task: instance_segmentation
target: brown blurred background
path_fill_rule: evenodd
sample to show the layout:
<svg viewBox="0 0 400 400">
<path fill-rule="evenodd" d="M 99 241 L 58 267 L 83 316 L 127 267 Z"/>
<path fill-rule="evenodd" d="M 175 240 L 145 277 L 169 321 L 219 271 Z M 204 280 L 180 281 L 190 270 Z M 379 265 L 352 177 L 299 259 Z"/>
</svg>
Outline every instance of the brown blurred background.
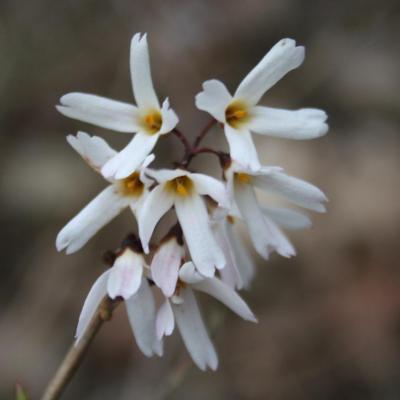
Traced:
<svg viewBox="0 0 400 400">
<path fill-rule="evenodd" d="M 400 399 L 400 278 L 398 257 L 400 228 L 399 172 L 400 68 L 400 3 L 394 0 L 302 1 L 291 0 L 205 1 L 102 1 L 0 0 L 0 42 L 1 234 L 0 399 L 12 399 L 12 384 L 18 380 L 27 387 L 33 399 L 37 399 L 71 343 L 81 305 L 94 279 L 104 268 L 100 259 L 103 251 L 117 246 L 123 234 L 135 228 L 128 211 L 108 226 L 75 255 L 57 254 L 54 244 L 56 234 L 67 221 L 104 187 L 104 181 L 87 167 L 65 141 L 65 136 L 79 129 L 102 136 L 121 148 L 129 136 L 106 131 L 62 117 L 53 108 L 62 94 L 73 91 L 94 93 L 130 102 L 132 98 L 128 62 L 130 37 L 136 32 L 148 32 L 155 85 L 161 98 L 168 96 L 181 119 L 180 128 L 192 136 L 209 120 L 207 115 L 194 109 L 194 97 L 205 79 L 221 78 L 232 90 L 277 40 L 291 36 L 308 49 L 304 66 L 291 73 L 264 97 L 263 104 L 291 108 L 310 106 L 324 108 L 329 114 L 331 130 L 325 138 L 303 142 L 256 138 L 264 163 L 282 165 L 288 172 L 318 184 L 330 198 L 327 215 L 314 215 L 312 230 L 290 234 L 299 256 L 288 261 L 275 255 L 267 265 L 257 258 L 260 268 L 252 290 L 243 294 L 259 318 L 259 325 L 251 325 L 227 312 L 214 338 L 220 359 L 220 369 L 215 373 L 186 369 L 187 357 L 178 333 L 167 341 L 164 359 L 146 359 L 135 346 L 123 307 L 119 308 L 112 322 L 102 329 L 63 399 L 250 399 L 297 400 L 370 399 L 389 400 Z M 161 160 L 172 160 L 182 149 L 173 137 L 164 139 L 157 149 Z M 210 325 L 220 318 L 224 309 L 204 297 L 200 299 Z M 216 172 L 217 164 L 215 160 L 203 155 L 194 166 Z M 223 135 L 217 131 L 206 140 L 225 146 Z M 186 372 L 180 384 L 180 371 Z"/>
</svg>

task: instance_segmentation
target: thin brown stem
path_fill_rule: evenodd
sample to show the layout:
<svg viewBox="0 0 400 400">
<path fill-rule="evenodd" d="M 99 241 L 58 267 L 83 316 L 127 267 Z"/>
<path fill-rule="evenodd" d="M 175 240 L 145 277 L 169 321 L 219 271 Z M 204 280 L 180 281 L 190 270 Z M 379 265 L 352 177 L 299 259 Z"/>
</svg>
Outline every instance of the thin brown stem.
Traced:
<svg viewBox="0 0 400 400">
<path fill-rule="evenodd" d="M 97 309 L 88 327 L 79 342 L 73 344 L 49 384 L 40 400 L 58 400 L 81 363 L 85 354 L 89 346 L 104 322 L 110 320 L 114 309 L 121 302 L 118 300 L 113 300 L 106 296 L 103 299 Z"/>
<path fill-rule="evenodd" d="M 213 118 L 207 124 L 200 132 L 196 138 L 194 142 L 193 148 L 196 149 L 200 144 L 206 135 L 217 122 L 217 120 Z"/>
<path fill-rule="evenodd" d="M 185 134 L 176 128 L 174 128 L 172 132 L 181 142 L 184 145 L 186 154 L 190 154 L 193 150 L 193 148 L 186 136 Z"/>
</svg>

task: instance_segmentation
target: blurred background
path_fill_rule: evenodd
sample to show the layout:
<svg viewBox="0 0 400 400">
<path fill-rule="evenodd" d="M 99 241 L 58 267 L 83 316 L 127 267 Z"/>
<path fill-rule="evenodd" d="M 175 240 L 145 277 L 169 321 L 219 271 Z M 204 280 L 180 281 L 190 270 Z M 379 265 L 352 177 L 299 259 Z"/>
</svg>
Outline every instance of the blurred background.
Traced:
<svg viewBox="0 0 400 400">
<path fill-rule="evenodd" d="M 81 130 L 102 136 L 121 149 L 129 137 L 64 118 L 53 108 L 62 94 L 77 90 L 132 102 L 128 62 L 130 38 L 136 32 L 148 32 L 153 76 L 160 99 L 168 95 L 181 120 L 180 128 L 192 137 L 208 122 L 208 116 L 195 109 L 194 98 L 204 80 L 218 77 L 232 90 L 278 39 L 290 36 L 307 47 L 306 62 L 271 89 L 263 99 L 265 105 L 290 108 L 319 107 L 329 112 L 330 133 L 319 140 L 299 142 L 255 137 L 264 163 L 281 165 L 289 173 L 310 181 L 322 188 L 330 199 L 326 215 L 313 215 L 313 228 L 289 234 L 299 254 L 290 260 L 274 255 L 267 264 L 255 256 L 259 271 L 251 291 L 242 293 L 260 320 L 257 325 L 244 322 L 204 296 L 199 299 L 209 326 L 222 319 L 213 335 L 220 360 L 219 371 L 203 373 L 191 365 L 177 331 L 167 342 L 164 359 L 146 359 L 136 348 L 123 306 L 118 308 L 112 321 L 103 327 L 63 399 L 248 399 L 299 400 L 368 399 L 391 400 L 400 398 L 400 274 L 398 257 L 400 229 L 399 172 L 400 164 L 400 51 L 400 3 L 394 0 L 302 1 L 293 0 L 205 1 L 120 0 L 105 1 L 0 0 L 0 200 L 1 204 L 0 337 L 0 399 L 11 399 L 13 383 L 19 380 L 35 399 L 39 397 L 71 343 L 82 303 L 95 278 L 104 270 L 101 255 L 106 250 L 116 248 L 124 234 L 135 229 L 133 218 L 128 211 L 117 218 L 75 255 L 57 254 L 54 243 L 58 230 L 104 187 L 104 181 L 86 166 L 65 141 L 66 135 Z M 181 145 L 174 137 L 164 138 L 157 149 L 161 161 L 165 163 L 180 157 Z M 217 161 L 204 154 L 192 166 L 219 175 Z M 226 146 L 222 133 L 216 129 L 206 140 L 220 148 Z"/>
</svg>

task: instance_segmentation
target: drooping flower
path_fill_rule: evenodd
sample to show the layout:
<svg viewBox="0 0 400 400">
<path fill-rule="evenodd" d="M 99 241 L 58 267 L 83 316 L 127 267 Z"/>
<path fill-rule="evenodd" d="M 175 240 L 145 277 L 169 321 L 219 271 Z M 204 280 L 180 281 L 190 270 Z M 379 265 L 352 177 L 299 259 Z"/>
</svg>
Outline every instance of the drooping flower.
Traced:
<svg viewBox="0 0 400 400">
<path fill-rule="evenodd" d="M 262 96 L 285 75 L 290 71 L 300 66 L 304 59 L 304 47 L 296 45 L 295 41 L 291 39 L 282 39 L 270 50 L 258 64 L 244 79 L 238 87 L 233 96 L 229 92 L 223 83 L 217 80 L 210 80 L 203 83 L 203 91 L 196 96 L 196 105 L 199 109 L 210 113 L 215 119 L 224 124 L 224 130 L 230 149 L 231 157 L 240 163 L 246 168 L 256 170 L 261 166 L 258 157 L 250 132 L 264 135 L 295 139 L 310 139 L 324 135 L 328 129 L 326 122 L 327 117 L 324 111 L 312 108 L 306 108 L 292 111 L 261 106 L 257 105 Z"/>
<path fill-rule="evenodd" d="M 172 297 L 167 298 L 158 311 L 156 319 L 156 327 L 157 337 L 160 341 L 165 334 L 167 336 L 172 334 L 176 322 L 186 347 L 193 360 L 200 369 L 204 370 L 208 367 L 213 370 L 216 370 L 218 363 L 218 358 L 216 352 L 208 334 L 195 298 L 194 291 L 201 291 L 208 294 L 221 302 L 242 318 L 249 321 L 257 322 L 256 318 L 242 298 L 230 287 L 217 278 L 205 278 L 195 271 L 195 267 L 192 262 L 187 262 L 181 267 L 175 292 Z"/>
<path fill-rule="evenodd" d="M 109 99 L 95 95 L 80 93 L 70 93 L 61 97 L 60 104 L 57 108 L 63 115 L 99 126 L 121 132 L 136 133 L 132 140 L 122 151 L 115 155 L 102 166 L 102 174 L 107 178 L 123 179 L 131 175 L 151 152 L 160 136 L 168 133 L 178 124 L 178 118 L 174 111 L 170 108 L 168 99 L 164 100 L 161 107 L 153 86 L 150 69 L 148 47 L 146 34 L 141 37 L 139 33 L 133 36 L 131 43 L 130 66 L 133 91 L 137 106 Z"/>
<path fill-rule="evenodd" d="M 297 229 L 309 226 L 309 219 L 302 214 L 291 210 L 262 209 L 257 200 L 255 190 L 257 188 L 280 195 L 289 201 L 301 207 L 318 212 L 325 212 L 324 203 L 328 200 L 322 191 L 313 185 L 303 180 L 285 174 L 281 167 L 262 167 L 256 172 L 241 166 L 234 161 L 224 174 L 227 180 L 228 191 L 234 199 L 238 209 L 248 229 L 250 237 L 255 249 L 263 258 L 268 259 L 271 252 L 275 250 L 282 256 L 287 257 L 295 255 L 295 251 L 292 245 L 277 225 L 290 226 Z"/>
<path fill-rule="evenodd" d="M 149 357 L 155 354 L 161 357 L 163 352 L 162 345 L 162 341 L 157 338 L 155 325 L 156 317 L 156 307 L 154 298 L 144 271 L 148 269 L 142 253 L 141 253 L 136 241 L 132 240 L 130 244 L 124 248 L 116 258 L 113 266 L 107 270 L 96 280 L 89 293 L 85 301 L 80 315 L 76 333 L 76 343 L 79 342 L 88 327 L 91 320 L 103 298 L 108 295 L 112 300 L 120 297 L 124 300 L 130 324 L 138 346 L 143 353 Z"/>
<path fill-rule="evenodd" d="M 223 253 L 216 242 L 210 226 L 208 213 L 201 195 L 207 195 L 214 199 L 222 208 L 227 207 L 229 203 L 225 187 L 222 182 L 204 174 L 194 173 L 179 169 L 173 170 L 152 170 L 148 169 L 146 173 L 157 181 L 158 185 L 149 193 L 138 214 L 139 235 L 145 252 L 149 252 L 149 242 L 155 227 L 163 215 L 174 206 L 176 214 L 192 259 L 201 274 L 209 277 L 214 275 L 215 268 L 220 269 L 224 267 L 225 261 Z"/>
<path fill-rule="evenodd" d="M 104 190 L 87 205 L 59 232 L 56 241 L 56 246 L 59 252 L 66 248 L 66 253 L 70 254 L 77 251 L 81 248 L 104 226 L 126 208 L 130 207 L 134 214 L 138 211 L 148 192 L 148 186 L 150 183 L 142 173 L 151 161 L 155 158 L 151 154 L 145 160 L 138 171 L 133 172 L 129 177 L 120 180 L 108 179 L 110 183 Z M 114 157 L 116 153 L 103 139 L 95 136 L 90 136 L 83 132 L 78 132 L 77 136 L 69 135 L 67 139 L 69 143 L 95 171 L 99 172 L 106 162 Z"/>
</svg>

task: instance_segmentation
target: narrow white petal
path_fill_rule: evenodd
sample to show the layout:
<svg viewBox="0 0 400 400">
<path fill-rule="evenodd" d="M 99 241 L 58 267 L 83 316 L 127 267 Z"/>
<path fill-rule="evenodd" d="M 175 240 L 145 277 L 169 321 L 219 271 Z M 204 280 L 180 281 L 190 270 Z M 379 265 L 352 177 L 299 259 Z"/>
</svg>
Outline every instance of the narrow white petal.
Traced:
<svg viewBox="0 0 400 400">
<path fill-rule="evenodd" d="M 244 319 L 253 322 L 258 322 L 254 315 L 250 309 L 244 301 L 236 292 L 236 291 L 223 282 L 216 278 L 206 278 L 206 279 L 198 283 L 191 285 L 195 289 L 204 292 L 217 299 L 229 308 L 238 315 Z"/>
<path fill-rule="evenodd" d="M 226 232 L 233 249 L 237 263 L 237 265 L 243 284 L 243 288 L 248 289 L 254 277 L 255 273 L 255 269 L 253 260 L 249 252 L 249 250 L 243 242 L 243 240 L 236 231 L 234 226 L 230 223 L 226 225 Z"/>
<path fill-rule="evenodd" d="M 294 230 L 298 230 L 310 228 L 312 224 L 310 218 L 306 215 L 297 211 L 285 208 L 278 208 L 264 207 L 263 210 L 264 214 L 270 218 L 274 222 L 280 226 L 287 229 Z"/>
<path fill-rule="evenodd" d="M 107 293 L 107 283 L 109 272 L 109 270 L 107 270 L 96 280 L 89 292 L 86 298 L 80 315 L 76 332 L 75 336 L 76 340 L 76 344 L 80 341 L 96 311 L 100 303 Z"/>
<path fill-rule="evenodd" d="M 163 292 L 166 297 L 171 297 L 174 293 L 178 277 L 178 273 L 184 253 L 183 246 L 179 245 L 175 237 L 171 237 L 166 241 L 162 243 L 154 255 L 151 264 L 151 272 L 152 278 L 155 283 Z"/>
<path fill-rule="evenodd" d="M 248 129 L 258 134 L 293 139 L 311 139 L 319 137 L 327 133 L 328 127 L 326 122 L 327 116 L 324 111 L 317 109 L 308 109 L 290 110 L 278 109 L 267 107 L 255 106 L 251 112 L 251 118 L 249 122 Z"/>
<path fill-rule="evenodd" d="M 300 46 L 296 47 L 295 41 L 291 39 L 283 39 L 276 43 L 271 49 L 248 75 L 244 79 L 236 90 L 234 97 L 241 98 L 248 101 L 251 104 L 256 104 L 267 90 L 277 83 L 280 79 L 290 71 L 301 65 L 304 59 L 305 52 L 304 47 Z"/>
<path fill-rule="evenodd" d="M 275 243 L 273 237 L 273 233 L 270 228 L 266 223 L 263 213 L 258 203 L 252 186 L 248 184 L 239 184 L 235 183 L 235 199 L 249 231 L 250 237 L 255 249 L 264 259 L 268 259 L 270 253 L 275 247 Z"/>
<path fill-rule="evenodd" d="M 137 118 L 138 112 L 137 108 L 133 105 L 95 95 L 80 93 L 69 93 L 60 98 L 60 105 L 56 107 L 59 112 L 65 116 L 102 127 L 120 132 L 124 132 L 133 133 L 138 131 L 139 127 L 137 123 Z"/>
<path fill-rule="evenodd" d="M 325 212 L 325 208 L 324 203 L 328 200 L 321 190 L 315 186 L 305 181 L 285 174 L 281 172 L 273 172 L 264 176 L 254 176 L 252 179 L 252 183 L 256 186 L 264 190 L 277 193 L 283 196 L 293 203 L 305 208 L 318 212 Z"/>
<path fill-rule="evenodd" d="M 142 279 L 141 285 L 138 291 L 125 302 L 126 307 L 130 324 L 138 346 L 143 353 L 144 354 L 149 357 L 155 354 L 161 356 L 163 352 L 162 347 L 162 342 L 157 338 L 156 331 L 156 307 L 153 294 L 146 279 Z"/>
<path fill-rule="evenodd" d="M 245 129 L 238 130 L 233 128 L 229 125 L 225 123 L 224 129 L 226 138 L 228 142 L 230 150 L 230 155 L 233 160 L 243 165 L 243 167 L 252 170 L 256 170 L 261 167 L 255 146 L 249 130 Z"/>
<path fill-rule="evenodd" d="M 213 79 L 214 80 L 209 80 L 203 83 L 203 91 L 197 94 L 195 98 L 195 103 L 197 108 L 210 114 L 216 119 L 221 122 L 225 124 L 225 112 L 226 108 L 232 99 L 231 95 L 224 84 L 220 81 Z"/>
<path fill-rule="evenodd" d="M 153 149 L 159 137 L 159 134 L 151 135 L 142 132 L 138 132 L 124 149 L 106 163 L 103 167 L 101 171 L 105 178 L 109 178 L 122 179 L 127 177 L 133 173 L 143 162 L 148 155 Z"/>
<path fill-rule="evenodd" d="M 110 147 L 105 140 L 97 136 L 91 136 L 84 132 L 79 131 L 76 136 L 72 135 L 67 135 L 67 140 L 73 149 L 78 152 L 83 159 L 95 170 L 99 172 L 104 164 L 110 159 L 117 154 L 115 150 Z"/>
<path fill-rule="evenodd" d="M 225 185 L 220 181 L 210 176 L 203 174 L 197 173 L 193 173 L 188 176 L 194 181 L 197 193 L 204 195 L 208 195 L 217 202 L 220 207 L 229 207 L 229 203 L 230 203 Z"/>
<path fill-rule="evenodd" d="M 157 313 L 156 320 L 156 331 L 157 337 L 160 341 L 164 335 L 167 336 L 171 335 L 174 329 L 174 325 L 175 325 L 173 312 L 170 303 L 168 299 L 166 299 L 159 309 Z"/>
<path fill-rule="evenodd" d="M 229 223 L 224 219 L 214 224 L 213 229 L 218 244 L 222 250 L 225 256 L 226 264 L 224 268 L 220 270 L 221 280 L 233 288 L 237 288 L 239 290 L 243 288 L 243 282 L 237 263 L 236 257 L 227 233 L 227 226 Z"/>
<path fill-rule="evenodd" d="M 177 325 L 180 331 L 183 340 L 188 351 L 196 365 L 202 370 L 206 370 L 207 367 L 216 370 L 218 365 L 218 359 L 213 345 L 209 337 L 192 290 L 188 288 L 183 290 L 182 291 L 181 296 L 184 301 L 180 304 L 172 304 L 173 309 Z"/>
<path fill-rule="evenodd" d="M 289 258 L 296 255 L 296 251 L 291 243 L 284 233 L 281 230 L 269 217 L 265 216 L 265 222 L 272 236 L 274 249 L 278 254 L 284 257 Z"/>
<path fill-rule="evenodd" d="M 144 257 L 127 248 L 122 254 L 117 257 L 110 271 L 107 287 L 109 297 L 113 299 L 119 296 L 123 297 L 125 300 L 127 299 L 137 292 L 141 283 L 143 272 L 143 267 L 145 264 Z"/>
<path fill-rule="evenodd" d="M 75 252 L 85 245 L 99 230 L 120 213 L 123 209 L 127 207 L 129 203 L 129 199 L 119 195 L 117 186 L 111 185 L 105 189 L 78 213 L 59 233 L 56 240 L 56 246 L 58 251 L 65 249 L 67 254 Z"/>
<path fill-rule="evenodd" d="M 138 212 L 138 220 L 139 236 L 144 250 L 147 254 L 149 251 L 149 242 L 155 227 L 161 218 L 173 205 L 173 198 L 165 189 L 163 185 L 158 185 L 152 190 L 146 198 L 142 206 Z"/>
<path fill-rule="evenodd" d="M 197 283 L 205 279 L 204 276 L 201 275 L 197 272 L 193 262 L 189 261 L 182 265 L 182 266 L 179 271 L 179 279 L 184 282 L 190 284 Z"/>
<path fill-rule="evenodd" d="M 149 109 L 153 108 L 158 109 L 160 108 L 159 102 L 153 86 L 150 68 L 149 54 L 146 34 L 144 34 L 141 39 L 139 32 L 133 36 L 131 43 L 130 68 L 134 95 L 137 103 L 140 108 Z"/>
<path fill-rule="evenodd" d="M 205 276 L 210 277 L 214 275 L 215 267 L 219 269 L 223 268 L 225 264 L 225 259 L 223 253 L 217 244 L 212 232 L 206 207 L 202 198 L 196 194 L 185 198 L 177 198 L 175 201 L 175 208 L 178 219 L 183 231 L 186 242 L 190 252 L 191 257 L 199 272 Z"/>
<path fill-rule="evenodd" d="M 169 107 L 169 102 L 168 98 L 166 99 L 165 99 L 162 105 L 161 111 L 162 119 L 162 123 L 161 127 L 159 131 L 160 134 L 164 134 L 169 132 L 173 130 L 175 128 L 179 121 L 179 119 L 174 110 Z"/>
<path fill-rule="evenodd" d="M 169 181 L 181 176 L 187 176 L 189 175 L 188 171 L 187 171 L 180 169 L 171 170 L 169 169 L 161 169 L 157 170 L 151 169 L 147 169 L 146 172 L 147 175 L 155 180 L 160 183 L 164 183 L 167 181 Z"/>
</svg>

